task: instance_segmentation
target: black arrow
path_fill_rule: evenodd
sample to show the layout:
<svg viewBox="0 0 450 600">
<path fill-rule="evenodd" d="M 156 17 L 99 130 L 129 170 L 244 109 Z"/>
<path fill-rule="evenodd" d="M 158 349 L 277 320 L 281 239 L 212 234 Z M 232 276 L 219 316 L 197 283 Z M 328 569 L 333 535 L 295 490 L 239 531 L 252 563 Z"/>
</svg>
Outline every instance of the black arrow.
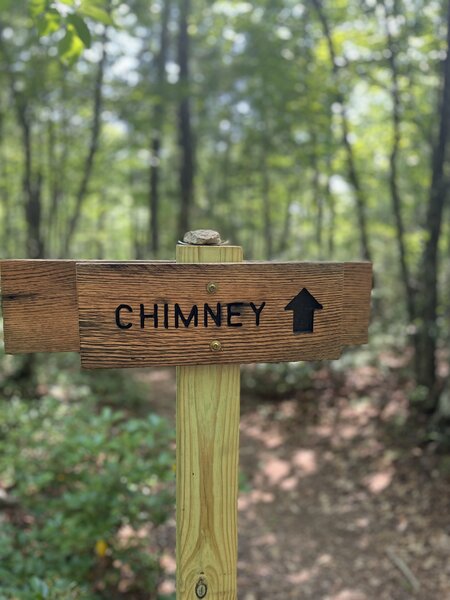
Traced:
<svg viewBox="0 0 450 600">
<path fill-rule="evenodd" d="M 305 333 L 313 333 L 314 311 L 322 309 L 323 307 L 312 295 L 305 287 L 286 305 L 285 310 L 293 310 L 293 330 L 294 334 Z"/>
</svg>

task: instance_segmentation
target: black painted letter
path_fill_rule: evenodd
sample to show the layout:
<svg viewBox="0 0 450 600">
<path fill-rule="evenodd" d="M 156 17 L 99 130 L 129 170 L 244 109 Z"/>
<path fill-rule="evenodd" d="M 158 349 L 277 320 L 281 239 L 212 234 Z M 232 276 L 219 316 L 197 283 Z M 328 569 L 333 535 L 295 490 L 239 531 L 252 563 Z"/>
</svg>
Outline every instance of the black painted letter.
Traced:
<svg viewBox="0 0 450 600">
<path fill-rule="evenodd" d="M 121 329 L 128 329 L 132 327 L 132 323 L 131 322 L 123 324 L 120 318 L 120 314 L 121 310 L 126 310 L 131 313 L 133 312 L 133 311 L 132 307 L 126 304 L 120 304 L 115 310 L 115 318 L 117 327 Z"/>
<path fill-rule="evenodd" d="M 260 315 L 266 304 L 266 302 L 264 302 L 258 307 L 252 302 L 250 302 L 250 305 L 255 314 L 256 318 L 255 324 L 258 326 L 260 325 Z"/>
<path fill-rule="evenodd" d="M 212 309 L 209 305 L 210 304 L 205 303 L 204 306 L 204 326 L 208 328 L 208 315 L 211 317 L 214 322 L 216 326 L 220 327 L 221 325 L 221 304 L 217 302 L 217 306 L 216 313 L 214 313 Z"/>
<path fill-rule="evenodd" d="M 140 327 L 143 329 L 145 325 L 145 320 L 148 319 L 153 319 L 154 324 L 154 328 L 158 328 L 158 305 L 154 303 L 154 311 L 155 312 L 146 314 L 144 310 L 144 304 L 140 304 Z"/>
<path fill-rule="evenodd" d="M 198 309 L 197 304 L 193 306 L 187 318 L 184 316 L 178 303 L 176 303 L 174 307 L 175 311 L 175 328 L 179 328 L 179 319 L 181 319 L 185 327 L 189 327 L 192 320 L 194 321 L 194 327 L 198 327 Z"/>
<path fill-rule="evenodd" d="M 237 316 L 241 316 L 241 312 L 239 310 L 233 311 L 233 307 L 239 308 L 245 305 L 244 304 L 243 302 L 237 302 L 233 303 L 227 304 L 227 326 L 230 327 L 242 327 L 242 323 L 232 323 L 231 321 L 232 317 Z"/>
</svg>

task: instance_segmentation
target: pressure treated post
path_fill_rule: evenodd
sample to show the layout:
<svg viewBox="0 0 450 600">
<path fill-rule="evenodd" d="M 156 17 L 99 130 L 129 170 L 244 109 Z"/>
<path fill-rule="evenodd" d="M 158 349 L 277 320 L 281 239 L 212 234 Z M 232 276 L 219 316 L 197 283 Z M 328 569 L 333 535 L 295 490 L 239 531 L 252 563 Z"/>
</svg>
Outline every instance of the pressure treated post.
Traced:
<svg viewBox="0 0 450 600">
<path fill-rule="evenodd" d="M 176 553 L 177 567 L 176 600 L 195 600 L 200 597 L 209 600 L 237 600 L 236 570 L 237 560 L 237 509 L 240 397 L 240 365 L 208 365 L 201 366 L 177 367 L 177 415 L 176 419 L 177 439 L 177 481 L 176 494 L 177 528 Z M 178 263 L 218 263 L 242 261 L 242 249 L 236 246 L 216 245 L 180 245 L 176 248 L 176 258 Z M 210 350 L 219 353 L 221 348 L 220 329 L 211 328 Z M 208 302 L 220 294 L 220 281 L 210 281 L 207 287 Z"/>
</svg>

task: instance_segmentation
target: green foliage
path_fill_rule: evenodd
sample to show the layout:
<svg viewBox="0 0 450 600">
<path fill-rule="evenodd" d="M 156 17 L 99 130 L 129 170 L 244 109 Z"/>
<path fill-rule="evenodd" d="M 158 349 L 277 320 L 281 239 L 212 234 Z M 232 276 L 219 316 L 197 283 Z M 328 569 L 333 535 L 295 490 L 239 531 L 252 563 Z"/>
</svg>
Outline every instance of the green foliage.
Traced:
<svg viewBox="0 0 450 600">
<path fill-rule="evenodd" d="M 241 383 L 243 392 L 252 395 L 264 398 L 281 399 L 289 395 L 294 394 L 311 387 L 311 379 L 313 372 L 313 366 L 309 363 L 300 363 L 258 364 L 242 367 L 241 374 Z"/>
<path fill-rule="evenodd" d="M 107 8 L 108 4 L 107 0 L 84 0 L 80 3 L 73 0 L 67 0 L 56 2 L 49 0 L 29 0 L 29 9 L 40 37 L 50 36 L 57 32 L 61 32 L 57 46 L 59 57 L 64 64 L 71 66 L 78 60 L 85 48 L 90 48 L 92 40 L 91 32 L 85 18 L 106 25 L 112 25 L 113 21 Z"/>
<path fill-rule="evenodd" d="M 15 568 L 17 575 L 8 574 L 3 581 L 0 590 L 0 600 L 76 600 L 94 600 L 99 597 L 91 593 L 87 587 L 57 577 L 53 578 L 51 577 L 43 579 L 35 576 L 28 578 L 28 573 L 24 572 L 21 575 L 21 570 L 22 562 L 20 557 Z M 0 557 L 6 561 L 6 564 L 12 564 L 15 556 L 17 560 L 17 549 L 11 545 L 14 535 L 14 530 L 10 527 L 6 527 L 0 535 L 0 541 L 6 545 L 0 552 Z"/>
<path fill-rule="evenodd" d="M 0 54 L 0 201 L 1 248 L 2 256 L 25 256 L 34 217 L 48 257 L 67 256 L 65 242 L 72 218 L 79 215 L 70 247 L 70 256 L 112 259 L 150 258 L 151 180 L 158 178 L 159 258 L 171 259 L 177 237 L 174 225 L 179 207 L 179 100 L 189 97 L 195 141 L 195 196 L 190 215 L 192 227 L 218 228 L 224 238 L 243 246 L 246 259 L 319 260 L 352 260 L 361 256 L 361 230 L 358 210 L 363 204 L 376 279 L 376 320 L 382 330 L 403 329 L 399 339 L 409 345 L 421 319 L 410 319 L 399 257 L 399 230 L 392 204 L 392 175 L 396 178 L 401 209 L 403 238 L 411 290 L 421 290 L 423 248 L 429 235 L 424 226 L 430 189 L 433 148 L 436 139 L 445 39 L 445 6 L 438 2 L 321 2 L 336 55 L 333 69 L 328 41 L 314 3 L 294 3 L 283 0 L 260 3 L 222 1 L 206 3 L 189 15 L 189 85 L 180 85 L 177 61 L 180 11 L 177 3 L 137 0 L 129 2 L 100 0 L 0 0 L 2 39 Z M 441 350 L 448 347 L 450 325 L 449 222 L 444 216 L 439 252 L 440 258 L 437 335 Z M 352 170 L 343 137 L 343 107 L 347 116 L 347 136 L 354 158 Z M 158 67 L 165 14 L 167 22 L 165 65 Z M 399 137 L 395 170 L 392 161 L 397 116 Z M 350 172 L 356 171 L 363 195 L 359 201 Z M 418 406 L 424 402 L 421 388 L 411 396 Z M 393 109 L 395 87 L 398 98 L 398 116 Z M 392 55 L 398 72 L 394 86 Z M 27 163 L 32 173 L 24 186 Z M 105 43 L 104 28 L 112 24 L 114 20 Z M 82 184 L 85 173 L 88 180 L 84 193 Z"/>
<path fill-rule="evenodd" d="M 59 55 L 62 61 L 69 65 L 73 64 L 79 57 L 83 49 L 83 43 L 77 32 L 73 26 L 69 25 L 66 29 L 64 36 L 58 43 L 58 49 Z"/>
<path fill-rule="evenodd" d="M 138 419 L 126 419 L 124 413 L 105 408 L 97 412 L 91 397 L 79 402 L 64 403 L 49 396 L 33 402 L 17 399 L 2 403 L 0 411 L 0 479 L 20 508 L 20 524 L 2 523 L 0 547 L 0 579 L 4 598 L 94 598 L 97 585 L 107 590 L 116 590 L 124 568 L 130 572 L 137 589 L 155 589 L 159 571 L 157 548 L 150 549 L 147 536 L 137 535 L 142 528 L 163 523 L 173 502 L 171 485 L 173 469 L 172 433 L 165 420 L 153 415 Z"/>
<path fill-rule="evenodd" d="M 92 19 L 105 25 L 113 25 L 113 21 L 110 15 L 106 9 L 105 11 L 105 6 L 107 3 L 103 0 L 82 0 L 77 9 L 78 14 Z"/>
<path fill-rule="evenodd" d="M 86 48 L 89 48 L 91 44 L 91 35 L 89 30 L 86 24 L 81 17 L 76 14 L 73 14 L 68 16 L 67 20 L 74 28 L 78 36 L 81 40 Z"/>
</svg>

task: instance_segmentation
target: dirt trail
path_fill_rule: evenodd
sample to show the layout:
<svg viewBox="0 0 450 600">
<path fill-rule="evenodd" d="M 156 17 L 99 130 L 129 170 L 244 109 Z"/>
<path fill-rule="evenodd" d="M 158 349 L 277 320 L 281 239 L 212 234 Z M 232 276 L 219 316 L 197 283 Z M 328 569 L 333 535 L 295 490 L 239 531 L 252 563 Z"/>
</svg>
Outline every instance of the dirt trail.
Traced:
<svg viewBox="0 0 450 600">
<path fill-rule="evenodd" d="M 408 405 L 405 393 L 394 378 L 390 379 L 371 366 L 355 369 L 337 386 L 326 369 L 316 374 L 311 391 L 280 402 L 263 402 L 243 397 L 241 423 L 241 469 L 245 485 L 239 499 L 239 554 L 238 575 L 240 600 L 450 600 L 450 483 L 448 475 L 448 458 L 436 456 L 432 448 L 418 445 L 418 431 L 397 427 L 408 417 Z M 173 371 L 155 372 L 152 384 L 154 395 L 163 412 L 173 415 L 167 395 L 173 393 Z M 168 548 L 163 562 L 170 572 L 174 569 L 173 550 Z M 170 574 L 162 589 L 169 592 L 173 585 Z"/>
</svg>

